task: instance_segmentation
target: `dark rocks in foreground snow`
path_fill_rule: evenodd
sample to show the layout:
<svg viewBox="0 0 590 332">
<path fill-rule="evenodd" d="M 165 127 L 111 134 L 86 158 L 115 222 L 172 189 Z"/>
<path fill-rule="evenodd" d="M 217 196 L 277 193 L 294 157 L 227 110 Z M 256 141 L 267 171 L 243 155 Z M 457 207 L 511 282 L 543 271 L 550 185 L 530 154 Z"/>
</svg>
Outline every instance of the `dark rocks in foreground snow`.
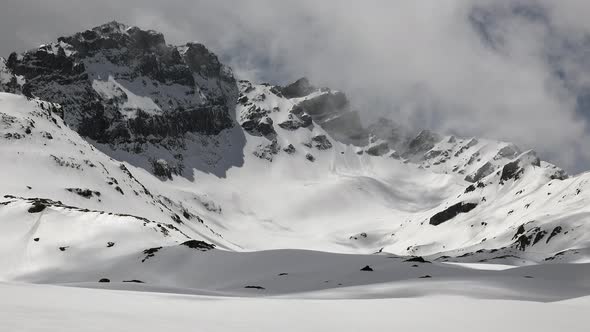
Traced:
<svg viewBox="0 0 590 332">
<path fill-rule="evenodd" d="M 247 285 L 249 286 L 246 286 L 243 288 L 250 289 L 264 290 L 266 288 L 259 286 L 255 286 Z"/>
<path fill-rule="evenodd" d="M 440 212 L 431 217 L 429 223 L 435 226 L 439 225 L 449 220 L 454 218 L 458 215 L 462 213 L 467 213 L 474 209 L 478 205 L 475 203 L 470 203 L 460 202 L 449 207 L 443 211 Z"/>
<path fill-rule="evenodd" d="M 123 283 L 144 283 L 143 281 L 135 279 L 131 280 L 123 280 Z"/>
<path fill-rule="evenodd" d="M 44 209 L 45 211 L 46 206 L 45 204 L 39 201 L 35 201 L 31 207 L 28 210 L 29 213 L 38 213 L 43 211 Z"/>
<path fill-rule="evenodd" d="M 425 263 L 429 263 L 431 262 L 426 260 L 422 257 L 420 256 L 416 256 L 411 258 L 410 258 L 404 261 L 405 262 L 414 262 Z"/>
<path fill-rule="evenodd" d="M 107 278 L 103 278 L 99 280 L 99 283 L 108 283 L 111 281 Z"/>
<path fill-rule="evenodd" d="M 362 271 L 374 271 L 371 267 L 367 265 L 368 266 L 366 266 L 359 270 Z"/>
</svg>

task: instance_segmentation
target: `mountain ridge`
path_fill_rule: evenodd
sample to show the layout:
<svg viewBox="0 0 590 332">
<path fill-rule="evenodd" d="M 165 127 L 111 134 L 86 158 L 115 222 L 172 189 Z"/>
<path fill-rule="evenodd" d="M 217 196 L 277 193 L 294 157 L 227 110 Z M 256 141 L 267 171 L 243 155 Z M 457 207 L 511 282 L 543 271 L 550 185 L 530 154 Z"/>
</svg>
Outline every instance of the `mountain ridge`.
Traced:
<svg viewBox="0 0 590 332">
<path fill-rule="evenodd" d="M 314 86 L 305 78 L 283 87 L 237 79 L 203 44 L 189 43 L 179 47 L 167 45 L 162 34 L 111 22 L 0 61 L 0 107 L 0 150 L 4 201 L 0 205 L 0 222 L 7 230 L 7 242 L 0 247 L 2 253 L 17 251 L 24 261 L 8 259 L 0 276 L 14 280 L 39 280 L 55 282 L 82 282 L 97 271 L 83 272 L 87 265 L 74 263 L 83 258 L 103 263 L 111 259 L 122 264 L 159 264 L 149 275 L 165 283 L 166 264 L 179 268 L 188 255 L 182 244 L 193 239 L 216 245 L 202 254 L 229 255 L 239 263 L 247 252 L 265 250 L 275 251 L 301 249 L 372 256 L 419 257 L 436 262 L 479 262 L 520 265 L 586 261 L 590 255 L 588 172 L 571 177 L 556 166 L 541 160 L 533 151 L 522 151 L 513 144 L 480 138 L 443 135 L 426 130 L 410 134 L 391 120 L 364 127 L 344 92 Z M 71 269 L 74 277 L 52 272 L 61 268 Z M 162 261 L 159 256 L 173 257 Z"/>
</svg>

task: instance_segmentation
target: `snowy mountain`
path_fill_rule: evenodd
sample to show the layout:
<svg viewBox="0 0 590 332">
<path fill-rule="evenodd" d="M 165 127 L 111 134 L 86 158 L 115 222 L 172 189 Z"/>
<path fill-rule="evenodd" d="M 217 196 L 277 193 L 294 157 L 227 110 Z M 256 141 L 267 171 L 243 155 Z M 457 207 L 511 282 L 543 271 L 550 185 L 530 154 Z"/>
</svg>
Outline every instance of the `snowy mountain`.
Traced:
<svg viewBox="0 0 590 332">
<path fill-rule="evenodd" d="M 0 178 L 2 199 L 0 203 L 0 280 L 90 286 L 110 280 L 113 287 L 215 295 L 245 296 L 318 293 L 326 295 L 326 290 L 342 289 L 362 298 L 360 286 L 384 284 L 383 294 L 400 294 L 393 288 L 403 284 L 419 293 L 415 279 L 456 281 L 468 279 L 485 289 L 492 278 L 497 288 L 468 296 L 493 297 L 498 289 L 507 292 L 523 285 L 523 275 L 537 278 L 523 292 L 506 298 L 553 301 L 590 294 L 590 283 L 574 275 L 588 275 L 590 252 L 590 173 L 569 176 L 556 166 L 541 160 L 533 151 L 523 151 L 513 144 L 476 137 L 445 136 L 425 129 L 415 132 L 386 119 L 364 128 L 357 111 L 343 92 L 313 86 L 306 78 L 282 87 L 234 79 L 232 71 L 202 44 L 167 45 L 162 34 L 112 22 L 0 60 Z M 480 262 L 502 271 L 476 268 Z M 569 284 L 551 288 L 554 278 Z M 440 292 L 455 295 L 457 290 L 449 286 Z"/>
</svg>

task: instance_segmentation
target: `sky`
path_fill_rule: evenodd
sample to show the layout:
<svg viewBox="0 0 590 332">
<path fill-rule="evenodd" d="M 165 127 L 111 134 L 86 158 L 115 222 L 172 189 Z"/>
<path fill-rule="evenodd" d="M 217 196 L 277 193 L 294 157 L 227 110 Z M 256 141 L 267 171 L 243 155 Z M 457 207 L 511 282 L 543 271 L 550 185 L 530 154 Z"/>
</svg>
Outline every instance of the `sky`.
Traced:
<svg viewBox="0 0 590 332">
<path fill-rule="evenodd" d="M 162 32 L 170 44 L 199 41 L 218 54 L 240 78 L 282 84 L 306 75 L 316 85 L 331 87 L 345 92 L 366 123 L 384 116 L 416 129 L 423 128 L 465 136 L 478 136 L 514 142 L 525 149 L 534 148 L 542 157 L 573 173 L 590 169 L 590 90 L 590 2 L 585 0 L 441 1 L 378 1 L 318 0 L 280 1 L 273 0 L 231 1 L 209 0 L 1 0 L 0 5 L 0 56 L 6 57 L 13 51 L 22 51 L 112 20 Z"/>
</svg>

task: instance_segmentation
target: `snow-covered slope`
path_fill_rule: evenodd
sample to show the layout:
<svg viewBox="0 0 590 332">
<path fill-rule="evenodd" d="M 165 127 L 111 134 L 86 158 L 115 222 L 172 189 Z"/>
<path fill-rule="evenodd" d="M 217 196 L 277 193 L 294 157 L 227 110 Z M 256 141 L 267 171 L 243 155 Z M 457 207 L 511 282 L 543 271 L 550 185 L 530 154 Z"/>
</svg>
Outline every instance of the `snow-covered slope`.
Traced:
<svg viewBox="0 0 590 332">
<path fill-rule="evenodd" d="M 98 216 L 107 213 L 126 214 L 155 221 L 167 227 L 171 224 L 181 227 L 193 237 L 209 239 L 220 245 L 225 246 L 223 238 L 210 227 L 198 215 L 200 209 L 204 210 L 209 203 L 205 196 L 201 196 L 197 193 L 186 195 L 179 200 L 173 200 L 163 195 L 159 191 L 147 187 L 134 176 L 138 170 L 129 165 L 110 158 L 99 151 L 66 126 L 58 115 L 61 106 L 12 94 L 0 93 L 0 152 L 2 163 L 0 178 L 2 185 L 2 196 L 8 195 L 2 209 L 11 213 L 23 213 L 22 219 L 29 216 L 26 206 L 34 203 L 37 198 L 53 200 L 45 205 L 56 207 L 60 214 L 70 210 L 61 205 L 76 207 L 72 211 L 84 209 L 75 213 L 82 215 L 88 210 L 92 210 L 91 214 Z M 191 206 L 183 204 L 182 200 L 194 202 Z"/>
</svg>

